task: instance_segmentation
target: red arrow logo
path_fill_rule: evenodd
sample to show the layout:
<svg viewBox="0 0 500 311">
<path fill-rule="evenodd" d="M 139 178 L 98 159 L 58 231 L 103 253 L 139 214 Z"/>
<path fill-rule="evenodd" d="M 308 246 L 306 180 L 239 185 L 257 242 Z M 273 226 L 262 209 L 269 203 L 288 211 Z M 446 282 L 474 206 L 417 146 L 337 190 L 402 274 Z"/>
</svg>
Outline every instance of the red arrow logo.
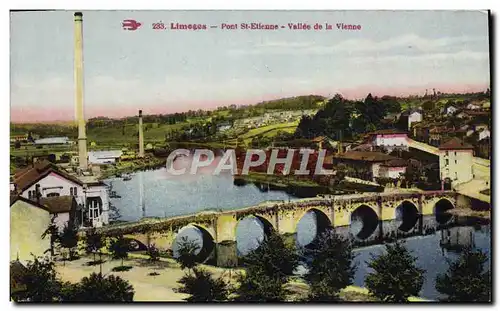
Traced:
<svg viewBox="0 0 500 311">
<path fill-rule="evenodd" d="M 124 30 L 128 30 L 133 31 L 137 30 L 141 25 L 142 24 L 134 20 L 131 20 L 127 19 L 122 22 L 122 26 Z"/>
</svg>

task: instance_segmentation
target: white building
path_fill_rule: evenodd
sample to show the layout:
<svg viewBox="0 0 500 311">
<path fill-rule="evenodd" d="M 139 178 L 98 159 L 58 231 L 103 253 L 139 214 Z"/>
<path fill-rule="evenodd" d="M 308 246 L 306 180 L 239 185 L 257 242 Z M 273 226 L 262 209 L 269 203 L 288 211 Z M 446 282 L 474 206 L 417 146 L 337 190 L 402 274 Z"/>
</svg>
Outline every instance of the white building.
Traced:
<svg viewBox="0 0 500 311">
<path fill-rule="evenodd" d="M 476 110 L 481 109 L 481 106 L 473 103 L 469 103 L 466 107 L 467 109 L 472 110 Z"/>
<path fill-rule="evenodd" d="M 470 181 L 473 177 L 472 171 L 473 159 L 473 147 L 465 143 L 458 138 L 454 138 L 441 145 L 439 148 L 440 174 L 443 181 L 448 178 L 451 180 L 453 186 L 462 183 Z"/>
<path fill-rule="evenodd" d="M 408 166 L 407 161 L 406 161 L 402 159 L 393 159 L 395 160 L 390 160 L 381 164 L 380 165 L 378 173 L 379 177 L 391 178 L 395 179 L 399 178 L 403 175 L 405 174 L 407 166 Z"/>
<path fill-rule="evenodd" d="M 123 153 L 121 150 L 110 150 L 108 151 L 92 151 L 88 152 L 88 161 L 89 163 L 98 165 L 103 164 L 114 164 L 120 157 Z"/>
<path fill-rule="evenodd" d="M 70 144 L 73 142 L 71 141 L 70 141 L 68 137 L 51 137 L 47 138 L 44 138 L 35 140 L 35 145 L 63 145 Z"/>
<path fill-rule="evenodd" d="M 482 139 L 490 138 L 490 131 L 486 128 L 487 129 L 483 129 L 479 132 L 478 136 L 479 134 L 479 141 L 484 140 Z"/>
<path fill-rule="evenodd" d="M 399 149 L 408 150 L 408 135 L 406 131 L 402 131 L 395 129 L 388 129 L 386 130 L 381 130 L 369 133 L 369 142 L 372 146 L 383 147 L 389 151 L 391 151 L 395 149 Z"/>
<path fill-rule="evenodd" d="M 456 113 L 458 109 L 455 107 L 451 105 L 449 106 L 448 106 L 444 109 L 444 113 L 447 115 L 452 115 Z"/>
<path fill-rule="evenodd" d="M 79 179 L 60 170 L 54 165 L 47 161 L 43 161 L 35 164 L 23 170 L 15 175 L 13 180 L 14 188 L 14 193 L 31 200 L 37 200 L 38 197 L 43 198 L 70 196 L 74 197 L 77 204 L 80 215 L 75 218 L 80 219 L 79 226 L 90 227 L 88 226 L 99 227 L 109 223 L 109 202 L 108 189 L 107 185 L 101 182 L 84 182 Z"/>
</svg>

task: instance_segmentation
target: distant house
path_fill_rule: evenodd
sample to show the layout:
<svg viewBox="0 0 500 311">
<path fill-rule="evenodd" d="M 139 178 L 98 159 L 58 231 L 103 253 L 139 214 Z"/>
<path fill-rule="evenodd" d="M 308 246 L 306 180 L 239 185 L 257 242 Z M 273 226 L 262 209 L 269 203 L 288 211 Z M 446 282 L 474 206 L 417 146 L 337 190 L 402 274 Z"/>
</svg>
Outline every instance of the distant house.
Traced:
<svg viewBox="0 0 500 311">
<path fill-rule="evenodd" d="M 120 150 L 110 150 L 108 151 L 92 151 L 88 152 L 88 161 L 89 163 L 98 165 L 105 164 L 113 164 L 122 156 L 123 152 Z"/>
<path fill-rule="evenodd" d="M 478 140 L 480 141 L 484 139 L 490 138 L 490 132 L 487 128 L 483 128 L 479 133 L 479 135 L 478 133 L 479 137 Z"/>
<path fill-rule="evenodd" d="M 394 178 L 392 179 L 399 178 L 401 175 L 405 174 L 408 163 L 406 160 L 402 159 L 393 159 L 380 164 L 379 173 L 379 177 L 390 178 Z"/>
<path fill-rule="evenodd" d="M 373 132 L 367 134 L 368 138 L 368 143 L 375 147 L 382 147 L 390 152 L 395 149 L 399 149 L 408 150 L 408 135 L 407 131 L 394 129 L 387 129 L 385 130 L 381 130 Z"/>
<path fill-rule="evenodd" d="M 224 124 L 219 124 L 217 127 L 217 131 L 222 132 L 229 130 L 232 127 L 230 123 L 222 123 Z"/>
<path fill-rule="evenodd" d="M 473 103 L 469 103 L 466 107 L 467 109 L 472 110 L 476 110 L 481 109 L 481 106 L 478 104 Z"/>
<path fill-rule="evenodd" d="M 402 171 L 403 164 L 399 158 L 379 152 L 363 151 L 350 151 L 340 154 L 334 155 L 332 160 L 334 165 L 342 163 L 357 172 L 355 177 L 361 178 L 367 180 L 373 180 L 378 177 L 386 177 L 395 175 Z M 391 171 L 390 167 L 398 168 L 391 173 L 388 173 Z"/>
<path fill-rule="evenodd" d="M 444 114 L 448 115 L 452 115 L 456 113 L 458 109 L 455 106 L 451 105 L 447 105 L 444 109 Z"/>
<path fill-rule="evenodd" d="M 51 137 L 47 138 L 44 138 L 35 140 L 34 144 L 37 145 L 67 145 L 72 143 L 72 141 L 70 141 L 68 137 Z"/>
<path fill-rule="evenodd" d="M 407 130 L 411 129 L 411 127 L 412 123 L 421 122 L 423 119 L 423 115 L 421 111 L 416 109 L 410 109 L 403 112 L 400 117 L 402 123 L 407 124 Z"/>
<path fill-rule="evenodd" d="M 108 186 L 101 182 L 84 182 L 76 177 L 64 172 L 51 163 L 46 161 L 42 161 L 22 170 L 15 174 L 12 182 L 14 190 L 11 194 L 21 196 L 30 200 L 35 200 L 53 197 L 72 196 L 81 207 L 83 214 L 80 223 L 83 226 L 88 226 L 99 227 L 108 223 L 109 205 Z"/>
</svg>

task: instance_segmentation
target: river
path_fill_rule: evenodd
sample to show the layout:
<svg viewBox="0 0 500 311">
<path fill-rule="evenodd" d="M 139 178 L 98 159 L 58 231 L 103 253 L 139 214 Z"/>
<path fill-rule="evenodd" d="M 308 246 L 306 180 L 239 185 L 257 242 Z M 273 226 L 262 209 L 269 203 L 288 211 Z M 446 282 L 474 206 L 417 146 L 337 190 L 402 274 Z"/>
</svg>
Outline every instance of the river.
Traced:
<svg viewBox="0 0 500 311">
<path fill-rule="evenodd" d="M 120 220 L 131 221 L 140 220 L 143 216 L 150 217 L 168 217 L 195 213 L 204 210 L 217 209 L 226 210 L 248 206 L 271 200 L 287 200 L 296 198 L 282 191 L 262 189 L 251 183 L 239 186 L 234 185 L 232 176 L 227 174 L 216 176 L 208 174 L 173 176 L 167 174 L 166 169 L 160 169 L 151 171 L 139 172 L 133 175 L 131 180 L 126 181 L 116 178 L 104 181 L 112 185 L 113 189 L 120 198 L 112 198 L 111 203 L 117 207 L 121 215 Z M 439 230 L 429 235 L 412 237 L 405 239 L 409 249 L 417 259 L 417 265 L 426 270 L 425 281 L 420 296 L 429 299 L 438 299 L 439 295 L 434 288 L 434 282 L 437 274 L 447 270 L 447 260 L 457 258 L 457 254 L 443 249 L 440 245 L 442 231 Z M 250 217 L 238 222 L 236 238 L 238 254 L 245 254 L 256 248 L 264 236 L 262 224 L 256 218 Z M 364 280 L 369 271 L 366 261 L 370 260 L 372 254 L 376 255 L 382 253 L 384 248 L 381 244 L 355 249 L 356 257 L 355 261 L 358 266 L 353 285 L 364 286 Z M 316 234 L 316 222 L 314 213 L 308 213 L 298 222 L 296 239 L 298 246 L 305 245 L 312 241 Z M 471 236 L 475 247 L 490 254 L 490 226 L 484 226 L 473 230 L 469 227 L 459 227 L 452 230 L 465 231 L 462 235 Z M 201 235 L 197 229 L 187 227 L 178 234 L 178 239 L 184 236 L 197 240 L 201 243 Z M 361 224 L 355 222 L 350 229 L 353 233 L 359 232 Z M 141 188 L 145 208 L 143 212 L 141 201 Z M 177 248 L 174 244 L 174 255 Z"/>
</svg>

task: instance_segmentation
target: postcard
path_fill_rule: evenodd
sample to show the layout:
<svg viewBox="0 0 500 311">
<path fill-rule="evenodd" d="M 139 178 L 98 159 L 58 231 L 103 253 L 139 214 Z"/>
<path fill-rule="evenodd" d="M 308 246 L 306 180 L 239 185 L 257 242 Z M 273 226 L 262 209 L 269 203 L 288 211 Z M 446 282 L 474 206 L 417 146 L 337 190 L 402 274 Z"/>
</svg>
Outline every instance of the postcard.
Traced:
<svg viewBox="0 0 500 311">
<path fill-rule="evenodd" d="M 490 65 L 489 11 L 249 11 L 237 10 L 91 11 L 11 11 L 10 65 L 10 297 L 13 302 L 173 302 L 204 303 L 269 302 L 279 303 L 354 302 L 393 303 L 492 302 L 491 185 L 492 127 Z"/>
</svg>

